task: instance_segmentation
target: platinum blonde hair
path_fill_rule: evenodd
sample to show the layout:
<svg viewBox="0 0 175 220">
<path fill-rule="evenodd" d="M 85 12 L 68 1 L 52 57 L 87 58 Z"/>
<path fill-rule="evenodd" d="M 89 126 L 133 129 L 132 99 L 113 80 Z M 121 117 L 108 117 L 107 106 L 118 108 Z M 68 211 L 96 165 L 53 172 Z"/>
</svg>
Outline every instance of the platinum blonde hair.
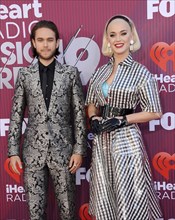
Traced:
<svg viewBox="0 0 175 220">
<path fill-rule="evenodd" d="M 113 52 L 109 50 L 107 36 L 107 30 L 109 25 L 113 20 L 118 19 L 122 19 L 128 23 L 131 29 L 131 30 L 133 37 L 133 41 L 134 41 L 132 45 L 132 50 L 129 51 L 134 52 L 136 52 L 141 46 L 140 40 L 133 21 L 128 17 L 124 15 L 118 15 L 111 17 L 107 22 L 105 26 L 103 37 L 102 48 L 102 54 L 105 56 L 111 57 L 113 54 Z"/>
</svg>

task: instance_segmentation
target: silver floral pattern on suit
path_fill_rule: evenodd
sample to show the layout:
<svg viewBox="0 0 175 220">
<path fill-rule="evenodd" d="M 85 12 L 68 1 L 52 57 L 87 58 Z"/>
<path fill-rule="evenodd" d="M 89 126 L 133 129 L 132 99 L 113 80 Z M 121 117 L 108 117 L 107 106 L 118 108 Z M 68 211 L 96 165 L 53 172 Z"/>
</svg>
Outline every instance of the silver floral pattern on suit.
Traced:
<svg viewBox="0 0 175 220">
<path fill-rule="evenodd" d="M 47 177 L 45 182 L 42 182 L 48 171 L 52 178 L 54 184 L 56 196 L 60 208 L 62 219 L 74 219 L 73 215 L 74 207 L 74 191 L 75 185 L 74 176 L 68 170 L 68 166 L 69 160 L 72 154 L 86 155 L 85 113 L 84 108 L 84 97 L 81 82 L 77 68 L 66 65 L 62 65 L 56 61 L 52 92 L 48 112 L 47 110 L 42 92 L 39 74 L 39 68 L 38 63 L 25 68 L 21 68 L 17 79 L 12 109 L 11 118 L 8 141 L 8 156 L 16 155 L 20 155 L 20 141 L 23 118 L 26 106 L 28 110 L 28 123 L 25 131 L 22 152 L 23 162 L 25 167 L 24 176 L 27 197 L 29 198 L 29 206 L 31 219 L 44 219 L 44 208 L 46 204 L 44 192 L 47 190 Z M 35 181 L 37 182 L 37 187 L 34 187 Z M 39 207 L 34 206 L 39 202 Z M 47 163 L 47 169 L 45 166 Z"/>
</svg>

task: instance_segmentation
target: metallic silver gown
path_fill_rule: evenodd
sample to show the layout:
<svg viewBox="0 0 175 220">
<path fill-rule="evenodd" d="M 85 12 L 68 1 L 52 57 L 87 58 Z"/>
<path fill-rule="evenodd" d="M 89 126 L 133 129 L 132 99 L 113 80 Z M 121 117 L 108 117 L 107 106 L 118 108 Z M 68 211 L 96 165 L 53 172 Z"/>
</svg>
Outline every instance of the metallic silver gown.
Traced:
<svg viewBox="0 0 175 220">
<path fill-rule="evenodd" d="M 140 130 L 136 123 L 116 130 L 109 133 L 103 132 L 102 134 L 94 136 L 91 168 L 90 189 L 90 196 L 89 213 L 97 220 L 154 220 L 162 217 L 162 215 L 158 201 L 153 186 L 151 173 L 147 155 Z M 132 59 L 130 54 L 123 62 L 119 64 L 114 80 L 109 89 L 108 96 L 108 100 L 105 99 L 101 89 L 103 84 L 111 74 L 113 66 L 112 60 L 107 64 L 98 69 L 92 77 L 89 86 L 86 101 L 86 105 L 93 103 L 96 107 L 108 104 L 113 107 L 135 109 L 139 104 L 143 112 L 161 112 L 161 108 L 156 81 L 150 72 L 142 65 Z"/>
</svg>

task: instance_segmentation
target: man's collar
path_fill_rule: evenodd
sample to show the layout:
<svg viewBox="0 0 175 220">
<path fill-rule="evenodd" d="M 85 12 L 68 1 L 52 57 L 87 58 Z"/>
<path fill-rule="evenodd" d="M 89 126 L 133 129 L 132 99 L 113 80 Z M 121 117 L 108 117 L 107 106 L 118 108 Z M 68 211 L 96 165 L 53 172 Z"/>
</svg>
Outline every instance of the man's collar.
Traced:
<svg viewBox="0 0 175 220">
<path fill-rule="evenodd" d="M 55 66 L 55 59 L 47 66 L 43 65 L 38 59 L 39 65 L 39 67 L 42 72 L 45 68 L 46 68 L 50 70 L 54 70 Z"/>
</svg>

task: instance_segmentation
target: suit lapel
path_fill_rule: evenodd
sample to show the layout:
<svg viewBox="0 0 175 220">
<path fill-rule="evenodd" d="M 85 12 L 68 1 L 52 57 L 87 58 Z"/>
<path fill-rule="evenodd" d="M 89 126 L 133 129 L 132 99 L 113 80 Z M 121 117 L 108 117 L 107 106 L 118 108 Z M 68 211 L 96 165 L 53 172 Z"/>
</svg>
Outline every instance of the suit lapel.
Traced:
<svg viewBox="0 0 175 220">
<path fill-rule="evenodd" d="M 56 100 L 59 95 L 59 91 L 61 90 L 61 86 L 63 81 L 62 76 L 63 78 L 63 69 L 61 65 L 61 64 L 56 61 L 55 70 L 53 84 L 53 85 L 50 101 L 49 108 L 48 112 L 50 112 L 53 107 L 54 104 Z"/>
<path fill-rule="evenodd" d="M 31 70 L 31 88 L 33 91 L 34 96 L 39 96 L 42 98 L 38 99 L 38 101 L 40 100 L 43 107 L 43 109 L 47 111 L 45 102 L 42 91 L 41 87 L 41 83 L 39 73 L 39 68 L 38 61 L 36 64 L 32 65 Z"/>
<path fill-rule="evenodd" d="M 64 71 L 61 64 L 60 63 L 56 61 L 54 77 L 52 90 L 49 107 L 48 112 L 50 112 L 53 107 L 56 100 L 59 95 L 60 97 L 60 93 L 62 89 L 63 78 L 63 73 Z M 32 66 L 31 69 L 31 81 L 30 83 L 32 84 L 31 87 L 33 89 L 34 93 L 41 96 L 42 98 L 40 99 L 42 103 L 41 103 L 46 112 L 47 112 L 47 110 L 45 102 L 42 91 L 41 87 L 41 83 L 39 73 L 39 67 L 38 62 Z"/>
</svg>

